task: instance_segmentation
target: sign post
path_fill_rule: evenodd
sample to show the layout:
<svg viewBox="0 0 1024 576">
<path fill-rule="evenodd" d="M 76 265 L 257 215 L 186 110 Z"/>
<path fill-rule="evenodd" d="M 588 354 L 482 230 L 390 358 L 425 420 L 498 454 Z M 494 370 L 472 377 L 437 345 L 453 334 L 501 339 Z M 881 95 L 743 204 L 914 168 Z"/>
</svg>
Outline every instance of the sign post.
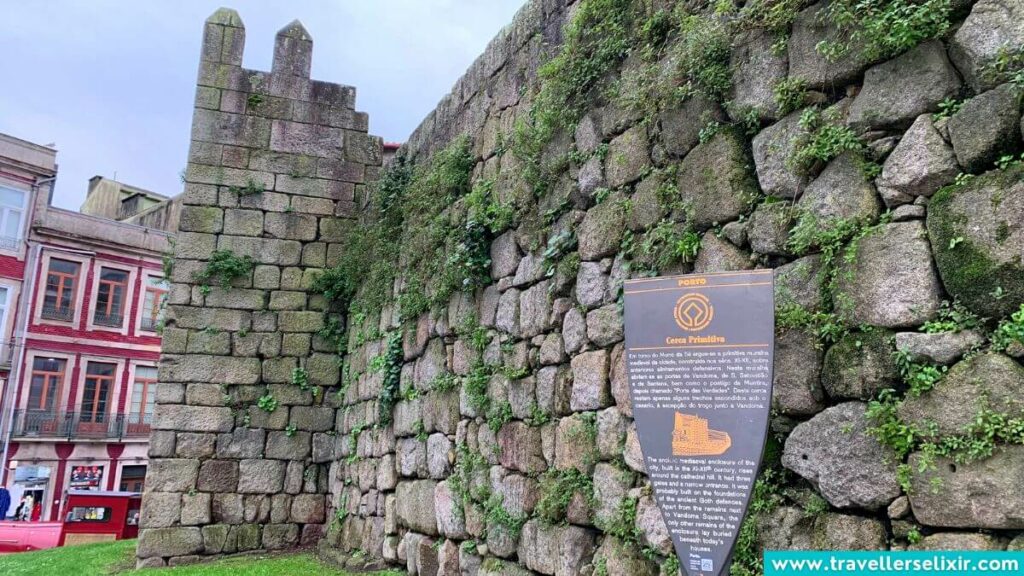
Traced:
<svg viewBox="0 0 1024 576">
<path fill-rule="evenodd" d="M 631 280 L 624 287 L 627 372 L 635 420 L 649 478 L 685 574 L 692 576 L 710 576 L 728 573 L 728 565 L 757 474 L 766 439 L 771 403 L 774 325 L 773 275 L 771 269 Z"/>
</svg>

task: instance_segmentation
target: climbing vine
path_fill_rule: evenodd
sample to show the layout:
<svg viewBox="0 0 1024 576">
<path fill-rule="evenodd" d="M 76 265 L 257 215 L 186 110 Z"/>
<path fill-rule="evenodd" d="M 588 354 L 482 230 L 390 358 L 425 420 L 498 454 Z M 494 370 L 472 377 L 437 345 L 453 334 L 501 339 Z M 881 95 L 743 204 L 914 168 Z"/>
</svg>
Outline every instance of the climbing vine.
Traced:
<svg viewBox="0 0 1024 576">
<path fill-rule="evenodd" d="M 383 373 L 383 380 L 381 386 L 381 391 L 378 399 L 379 419 L 382 424 L 386 425 L 392 422 L 393 416 L 393 409 L 399 398 L 400 378 L 403 359 L 402 339 L 400 332 L 393 332 L 386 339 L 386 349 L 379 358 L 383 358 L 381 369 Z"/>
</svg>

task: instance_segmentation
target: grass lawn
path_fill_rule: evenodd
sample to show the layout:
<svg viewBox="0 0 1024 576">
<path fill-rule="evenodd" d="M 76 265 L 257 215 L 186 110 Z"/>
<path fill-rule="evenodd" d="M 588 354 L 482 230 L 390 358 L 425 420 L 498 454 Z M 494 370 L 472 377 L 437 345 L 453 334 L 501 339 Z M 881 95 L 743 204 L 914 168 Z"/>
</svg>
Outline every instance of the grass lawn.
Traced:
<svg viewBox="0 0 1024 576">
<path fill-rule="evenodd" d="M 73 546 L 0 556 L 0 576 L 99 576 L 111 574 L 138 576 L 222 576 L 242 574 L 249 576 L 352 576 L 347 572 L 339 571 L 323 564 L 311 553 L 277 555 L 247 556 L 188 566 L 160 569 L 134 570 L 135 539 L 116 542 Z M 400 572 L 380 572 L 360 576 L 399 576 Z"/>
</svg>

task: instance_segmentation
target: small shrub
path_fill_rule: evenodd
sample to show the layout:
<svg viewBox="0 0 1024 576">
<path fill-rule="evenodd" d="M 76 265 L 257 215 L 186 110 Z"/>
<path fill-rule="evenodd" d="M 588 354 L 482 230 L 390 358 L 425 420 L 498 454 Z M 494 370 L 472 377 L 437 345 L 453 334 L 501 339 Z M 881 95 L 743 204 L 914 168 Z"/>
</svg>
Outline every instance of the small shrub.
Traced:
<svg viewBox="0 0 1024 576">
<path fill-rule="evenodd" d="M 1011 314 L 1009 318 L 1002 320 L 998 325 L 991 337 L 992 347 L 997 350 L 1004 350 L 1015 342 L 1020 344 L 1024 344 L 1024 304 L 1022 304 L 1018 311 Z"/>
<path fill-rule="evenodd" d="M 646 271 L 655 272 L 666 269 L 678 263 L 690 263 L 695 260 L 701 246 L 701 237 L 689 227 L 666 218 L 662 220 L 653 228 L 649 230 L 640 244 L 629 251 L 641 262 L 641 272 Z"/>
<path fill-rule="evenodd" d="M 995 58 L 983 67 L 980 76 L 983 81 L 990 84 L 998 84 L 1009 82 L 1013 84 L 1018 88 L 1024 88 L 1024 47 L 1016 47 L 1004 46 L 999 49 Z"/>
<path fill-rule="evenodd" d="M 686 13 L 684 9 L 677 9 L 679 19 L 677 40 L 673 52 L 678 74 L 683 78 L 683 83 L 677 90 L 682 100 L 698 93 L 719 101 L 723 100 L 731 88 L 732 75 L 729 65 L 731 50 L 731 40 L 725 21 L 717 17 Z"/>
<path fill-rule="evenodd" d="M 450 372 L 444 372 L 436 377 L 431 383 L 430 386 L 431 391 L 443 393 L 457 389 L 459 387 L 460 379 Z"/>
<path fill-rule="evenodd" d="M 259 398 L 256 405 L 262 410 L 268 413 L 271 413 L 275 411 L 278 405 L 278 401 L 268 392 Z"/>
<path fill-rule="evenodd" d="M 426 430 L 424 422 L 421 420 L 417 420 L 414 424 L 413 429 L 416 439 L 421 442 L 426 442 L 429 436 Z"/>
<path fill-rule="evenodd" d="M 965 102 L 948 97 L 938 104 L 940 110 L 932 115 L 932 119 L 936 122 L 942 119 L 951 117 L 958 112 Z"/>
<path fill-rule="evenodd" d="M 808 517 L 814 517 L 829 510 L 829 504 L 825 499 L 816 493 L 812 493 L 804 506 L 804 514 Z"/>
<path fill-rule="evenodd" d="M 952 0 L 834 0 L 828 3 L 827 17 L 843 34 L 843 38 L 835 41 L 824 41 L 818 45 L 818 51 L 831 60 L 839 59 L 858 46 L 860 56 L 871 61 L 890 58 L 908 50 L 926 40 L 940 36 L 948 30 L 951 24 Z"/>
<path fill-rule="evenodd" d="M 807 83 L 804 79 L 797 77 L 787 77 L 776 84 L 773 89 L 774 99 L 779 108 L 779 114 L 784 115 L 788 114 L 804 106 L 806 102 L 808 89 Z"/>
<path fill-rule="evenodd" d="M 701 128 L 698 134 L 698 139 L 701 144 L 708 142 L 721 131 L 722 127 L 721 122 L 714 120 L 710 120 Z"/>
<path fill-rule="evenodd" d="M 507 401 L 500 403 L 491 405 L 486 415 L 487 425 L 492 431 L 496 433 L 507 423 L 511 421 L 513 417 L 511 404 Z"/>
<path fill-rule="evenodd" d="M 864 144 L 850 128 L 844 125 L 830 111 L 823 112 L 813 107 L 805 110 L 800 119 L 800 125 L 807 133 L 799 138 L 794 155 L 790 160 L 793 168 L 805 173 L 811 170 L 815 164 L 827 162 L 848 151 L 863 152 Z"/>
<path fill-rule="evenodd" d="M 262 183 L 250 178 L 244 186 L 233 186 L 229 187 L 230 191 L 235 193 L 241 197 L 264 193 L 265 189 Z"/>
<path fill-rule="evenodd" d="M 928 321 L 921 327 L 921 331 L 927 333 L 957 332 L 981 327 L 984 321 L 975 314 L 958 302 L 942 301 L 936 319 Z"/>
<path fill-rule="evenodd" d="M 912 396 L 916 397 L 930 390 L 940 381 L 947 371 L 947 367 L 913 362 L 905 350 L 897 350 L 893 355 L 902 378 L 908 387 L 908 393 Z"/>
<path fill-rule="evenodd" d="M 545 275 L 549 277 L 553 276 L 560 261 L 570 252 L 576 249 L 577 241 L 575 234 L 570 231 L 564 231 L 549 238 L 545 249 L 542 253 L 542 261 L 545 268 Z"/>
<path fill-rule="evenodd" d="M 573 497 L 578 493 L 582 494 L 589 502 L 593 497 L 593 482 L 591 477 L 574 468 L 562 470 L 552 468 L 540 476 L 538 487 L 540 495 L 535 508 L 535 515 L 543 522 L 550 525 L 566 523 L 566 512 Z"/>
<path fill-rule="evenodd" d="M 250 276 L 255 266 L 254 260 L 248 256 L 239 257 L 229 250 L 216 250 L 212 254 L 204 269 L 195 275 L 195 281 L 207 287 L 211 281 L 215 281 L 223 288 L 228 288 L 234 280 Z"/>
</svg>

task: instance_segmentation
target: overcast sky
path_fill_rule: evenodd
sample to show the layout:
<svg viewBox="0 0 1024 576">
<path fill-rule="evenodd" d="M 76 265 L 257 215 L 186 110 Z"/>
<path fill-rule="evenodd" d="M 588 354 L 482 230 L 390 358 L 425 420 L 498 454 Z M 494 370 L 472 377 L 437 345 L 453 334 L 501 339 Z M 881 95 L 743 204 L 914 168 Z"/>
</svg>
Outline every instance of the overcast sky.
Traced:
<svg viewBox="0 0 1024 576">
<path fill-rule="evenodd" d="M 180 172 L 185 168 L 203 21 L 227 0 L 0 0 L 0 132 L 58 149 L 59 175 L 53 203 L 76 210 L 85 197 L 89 177 L 99 174 L 170 196 L 181 192 Z M 296 17 L 301 20 L 314 39 L 312 78 L 357 86 L 357 109 L 370 113 L 370 132 L 391 141 L 404 141 L 522 4 L 525 0 L 235 0 L 230 6 L 238 11 L 246 27 L 245 68 L 270 70 L 274 34 Z"/>
</svg>

